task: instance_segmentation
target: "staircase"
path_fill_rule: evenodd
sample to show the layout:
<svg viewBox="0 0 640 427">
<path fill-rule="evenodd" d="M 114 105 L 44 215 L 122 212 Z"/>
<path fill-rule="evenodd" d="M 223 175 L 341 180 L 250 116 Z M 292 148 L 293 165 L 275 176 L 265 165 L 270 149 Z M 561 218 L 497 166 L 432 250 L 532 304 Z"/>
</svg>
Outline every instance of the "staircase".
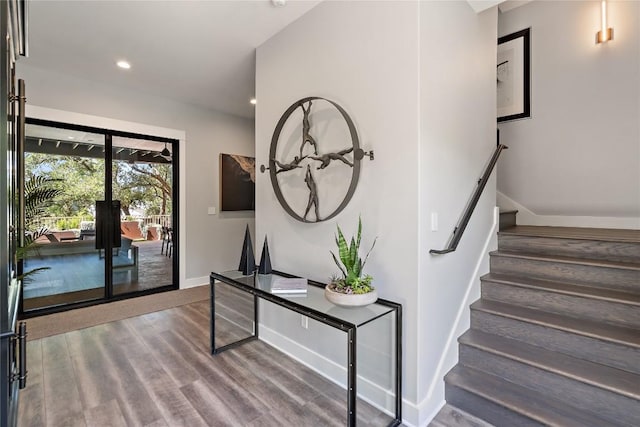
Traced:
<svg viewBox="0 0 640 427">
<path fill-rule="evenodd" d="M 483 277 L 481 298 L 471 306 L 471 329 L 459 338 L 459 363 L 445 376 L 447 404 L 433 421 L 431 426 L 594 426 L 640 426 L 640 231 L 550 227 L 515 226 L 506 220 L 507 227 L 499 233 L 499 249 L 491 254 L 491 272 Z"/>
</svg>

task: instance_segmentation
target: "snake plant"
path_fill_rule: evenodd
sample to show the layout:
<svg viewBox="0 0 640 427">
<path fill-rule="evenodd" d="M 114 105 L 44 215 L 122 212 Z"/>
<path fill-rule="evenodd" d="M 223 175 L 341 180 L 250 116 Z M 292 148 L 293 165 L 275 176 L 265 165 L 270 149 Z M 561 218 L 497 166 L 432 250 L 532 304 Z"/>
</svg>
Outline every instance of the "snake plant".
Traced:
<svg viewBox="0 0 640 427">
<path fill-rule="evenodd" d="M 359 218 L 357 234 L 355 237 L 351 237 L 349 245 L 341 229 L 337 225 L 337 234 L 335 237 L 336 244 L 338 248 L 338 258 L 332 251 L 331 254 L 334 261 L 344 277 L 332 280 L 335 290 L 345 293 L 361 294 L 370 292 L 374 289 L 371 284 L 373 278 L 369 275 L 362 275 L 363 270 L 370 253 L 373 249 L 377 240 L 375 240 L 363 260 L 359 257 L 359 251 L 361 242 L 362 228 L 361 218 Z"/>
</svg>

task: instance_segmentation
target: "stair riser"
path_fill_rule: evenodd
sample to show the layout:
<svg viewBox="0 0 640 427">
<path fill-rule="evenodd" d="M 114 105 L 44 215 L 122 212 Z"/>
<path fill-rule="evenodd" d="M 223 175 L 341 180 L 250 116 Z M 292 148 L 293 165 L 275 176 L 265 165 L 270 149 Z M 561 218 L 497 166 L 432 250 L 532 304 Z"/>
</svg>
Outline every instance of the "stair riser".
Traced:
<svg viewBox="0 0 640 427">
<path fill-rule="evenodd" d="M 514 227 L 516 224 L 516 212 L 504 212 L 499 214 L 499 230 L 504 230 L 508 228 Z"/>
<path fill-rule="evenodd" d="M 535 288 L 530 288 L 482 280 L 482 298 L 545 311 L 570 316 L 607 322 L 607 323 L 640 328 L 640 307 L 634 305 L 563 294 Z"/>
<path fill-rule="evenodd" d="M 527 277 L 574 283 L 588 284 L 604 288 L 639 292 L 640 288 L 640 271 L 632 269 L 606 267 L 549 261 L 541 260 L 517 258 L 491 254 L 491 272 L 497 274 L 503 274 L 521 277 Z"/>
<path fill-rule="evenodd" d="M 637 263 L 640 259 L 640 244 L 632 242 L 611 242 L 544 237 L 536 237 L 513 235 L 507 235 L 501 234 L 498 240 L 498 246 L 500 250 L 529 254 L 548 255 L 553 255 L 594 260 L 603 260 L 623 262 L 633 262 Z"/>
<path fill-rule="evenodd" d="M 486 332 L 509 338 L 514 339 L 579 358 L 640 374 L 640 366 L 637 362 L 640 358 L 640 349 L 576 334 L 494 314 L 472 309 L 471 314 L 471 327 Z"/>
<path fill-rule="evenodd" d="M 450 384 L 446 384 L 445 391 L 445 398 L 448 403 L 457 407 L 462 408 L 467 412 L 498 427 L 511 427 L 515 426 L 522 427 L 541 427 L 545 425 L 512 411 L 502 406 L 464 389 L 458 387 Z"/>
<path fill-rule="evenodd" d="M 462 344 L 460 351 L 460 363 L 467 366 L 501 377 L 509 381 L 539 392 L 573 406 L 618 423 L 633 426 L 640 425 L 640 401 L 541 369 L 504 357 Z"/>
</svg>

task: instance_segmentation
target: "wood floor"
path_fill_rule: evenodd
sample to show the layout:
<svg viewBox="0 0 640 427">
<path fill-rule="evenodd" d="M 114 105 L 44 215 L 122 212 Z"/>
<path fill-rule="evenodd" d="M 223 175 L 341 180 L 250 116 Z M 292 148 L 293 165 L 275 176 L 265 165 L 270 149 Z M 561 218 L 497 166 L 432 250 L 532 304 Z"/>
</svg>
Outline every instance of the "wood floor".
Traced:
<svg viewBox="0 0 640 427">
<path fill-rule="evenodd" d="M 28 342 L 28 387 L 21 392 L 18 426 L 303 426 L 331 426 L 346 425 L 346 391 L 261 341 L 255 341 L 215 356 L 209 354 L 209 302 L 202 301 L 187 305 Z M 387 425 L 391 418 L 358 399 L 358 425 Z M 218 317 L 217 322 L 222 337 L 232 338 L 239 332 L 237 326 Z"/>
</svg>

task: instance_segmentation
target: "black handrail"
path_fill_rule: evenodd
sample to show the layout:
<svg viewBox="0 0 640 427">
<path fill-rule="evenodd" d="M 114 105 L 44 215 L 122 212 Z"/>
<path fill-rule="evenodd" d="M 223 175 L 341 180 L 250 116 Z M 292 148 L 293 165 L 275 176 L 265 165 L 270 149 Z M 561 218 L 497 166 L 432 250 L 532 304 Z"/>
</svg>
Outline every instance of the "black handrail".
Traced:
<svg viewBox="0 0 640 427">
<path fill-rule="evenodd" d="M 498 143 L 497 147 L 490 160 L 486 168 L 482 177 L 478 182 L 478 186 L 468 204 L 463 216 L 453 231 L 452 237 L 446 249 L 438 250 L 432 248 L 429 252 L 437 255 L 449 253 L 455 251 L 468 224 L 475 208 L 490 177 L 500 155 L 503 149 L 507 149 L 508 147 L 502 144 Z"/>
</svg>

